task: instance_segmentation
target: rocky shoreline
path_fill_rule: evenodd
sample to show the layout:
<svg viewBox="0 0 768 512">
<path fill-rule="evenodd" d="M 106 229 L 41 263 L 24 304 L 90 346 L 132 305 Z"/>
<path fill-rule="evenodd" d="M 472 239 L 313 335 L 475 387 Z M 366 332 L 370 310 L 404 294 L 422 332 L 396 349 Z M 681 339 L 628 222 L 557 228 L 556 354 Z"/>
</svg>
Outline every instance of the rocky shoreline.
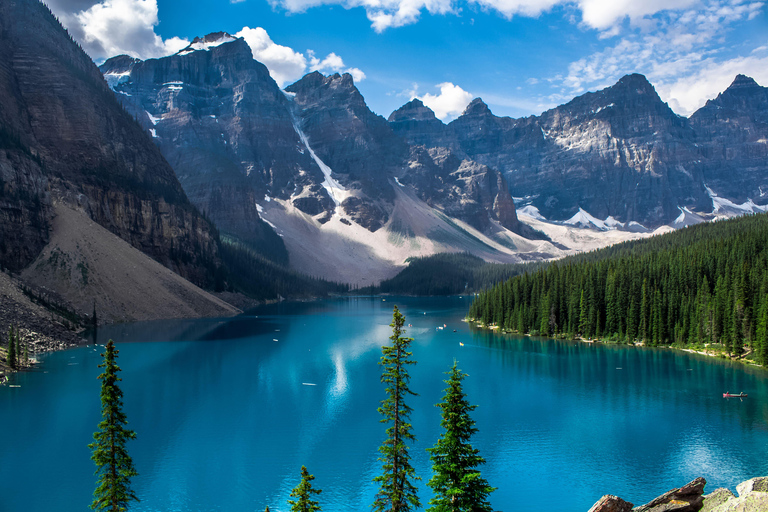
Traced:
<svg viewBox="0 0 768 512">
<path fill-rule="evenodd" d="M 738 496 L 734 495 L 729 489 L 719 488 L 708 494 L 704 494 L 706 483 L 705 478 L 699 477 L 682 487 L 671 490 L 644 505 L 636 506 L 614 495 L 604 495 L 590 508 L 588 512 L 763 512 L 768 511 L 768 477 L 757 477 L 743 482 L 736 487 Z"/>
<path fill-rule="evenodd" d="M 72 324 L 64 318 L 36 303 L 22 291 L 19 280 L 5 273 L 0 272 L 0 382 L 6 381 L 6 376 L 16 371 L 8 367 L 6 359 L 7 336 L 11 326 L 18 329 L 22 347 L 26 345 L 29 352 L 30 361 L 34 361 L 39 354 L 73 347 L 87 343 L 81 336 L 83 329 L 79 328 L 71 328 Z"/>
</svg>

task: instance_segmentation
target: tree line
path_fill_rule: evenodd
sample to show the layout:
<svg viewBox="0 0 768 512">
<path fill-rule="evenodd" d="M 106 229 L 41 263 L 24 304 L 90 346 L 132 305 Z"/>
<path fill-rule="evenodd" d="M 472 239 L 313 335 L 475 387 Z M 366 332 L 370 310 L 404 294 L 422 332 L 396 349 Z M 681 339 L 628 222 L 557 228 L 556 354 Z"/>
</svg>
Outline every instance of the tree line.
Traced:
<svg viewBox="0 0 768 512">
<path fill-rule="evenodd" d="M 19 328 L 12 325 L 9 328 L 8 339 L 6 347 L 6 356 L 5 358 L 7 366 L 12 370 L 18 370 L 30 366 L 28 341 L 22 340 L 19 333 Z"/>
<path fill-rule="evenodd" d="M 426 257 L 412 257 L 407 260 L 408 266 L 392 278 L 381 282 L 379 286 L 366 289 L 361 292 L 425 296 L 436 295 L 456 295 L 473 293 L 490 287 L 497 283 L 544 265 L 543 263 L 507 264 L 489 263 L 469 253 L 440 253 Z"/>
<path fill-rule="evenodd" d="M 409 446 L 415 439 L 409 419 L 412 409 L 408 404 L 408 397 L 416 395 L 410 388 L 409 366 L 416 364 L 409 349 L 413 338 L 404 336 L 405 318 L 395 305 L 393 312 L 391 343 L 383 346 L 379 364 L 382 368 L 381 382 L 385 385 L 386 396 L 378 409 L 382 417 L 381 422 L 387 424 L 385 439 L 379 449 L 382 472 L 372 480 L 380 485 L 371 508 L 378 512 L 409 512 L 421 506 L 415 483 L 419 478 L 410 462 Z M 432 463 L 433 475 L 427 485 L 435 492 L 427 512 L 493 512 L 488 497 L 494 490 L 482 476 L 478 468 L 486 461 L 471 444 L 471 437 L 478 431 L 470 414 L 476 407 L 468 402 L 462 383 L 465 377 L 455 362 L 447 374 L 445 394 L 442 402 L 435 405 L 441 409 L 443 431 L 434 446 L 428 449 Z M 138 474 L 125 446 L 128 441 L 136 438 L 136 433 L 128 429 L 117 372 L 121 371 L 116 362 L 118 351 L 109 339 L 100 366 L 104 371 L 98 378 L 101 382 L 102 420 L 93 436 L 94 442 L 89 444 L 98 477 L 91 509 L 100 511 L 125 512 L 133 501 L 140 501 L 131 487 L 131 479 Z M 311 484 L 315 477 L 302 465 L 299 484 L 291 491 L 288 503 L 292 512 L 316 512 L 322 510 L 319 501 L 314 499 L 323 492 Z"/>
<path fill-rule="evenodd" d="M 559 261 L 500 283 L 478 295 L 470 306 L 468 318 L 509 331 L 550 336 L 561 335 L 644 343 L 651 346 L 667 345 L 720 344 L 729 355 L 739 356 L 751 349 L 760 365 L 768 365 L 768 215 L 761 214 L 688 227 L 678 231 L 644 240 L 626 243 Z"/>
</svg>

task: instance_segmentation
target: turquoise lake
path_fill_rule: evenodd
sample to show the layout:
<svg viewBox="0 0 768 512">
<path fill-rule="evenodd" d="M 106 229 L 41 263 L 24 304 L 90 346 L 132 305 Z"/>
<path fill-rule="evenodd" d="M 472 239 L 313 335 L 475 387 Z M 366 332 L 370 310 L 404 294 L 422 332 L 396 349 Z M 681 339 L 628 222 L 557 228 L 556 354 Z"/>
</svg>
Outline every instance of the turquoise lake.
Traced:
<svg viewBox="0 0 768 512">
<path fill-rule="evenodd" d="M 132 484 L 141 501 L 130 508 L 136 511 L 281 511 L 290 510 L 286 502 L 304 464 L 316 478 L 313 483 L 324 491 L 319 498 L 323 511 L 368 511 L 378 488 L 370 480 L 379 473 L 378 449 L 385 435 L 377 408 L 384 395 L 379 366 L 380 346 L 388 341 L 393 304 L 405 314 L 416 365 L 412 367 L 412 422 L 417 440 L 411 447 L 412 461 L 422 480 L 419 484 L 422 508 L 429 506 L 431 466 L 426 450 L 440 435 L 439 403 L 445 387 L 445 373 L 455 360 L 468 376 L 465 387 L 479 431 L 472 442 L 487 460 L 482 475 L 498 490 L 490 496 L 495 511 L 585 512 L 602 494 L 616 494 L 638 505 L 701 475 L 708 480 L 707 491 L 735 485 L 754 476 L 768 475 L 768 372 L 685 352 L 500 335 L 472 329 L 461 321 L 469 305 L 469 298 L 373 298 L 365 297 L 265 306 L 236 318 L 169 321 L 119 325 L 99 329 L 98 344 L 112 337 L 117 343 L 127 417 L 138 438 L 127 445 L 139 473 Z M 92 346 L 46 355 L 39 370 L 12 377 L 18 388 L 0 387 L 0 512 L 86 511 L 96 482 L 88 445 L 100 419 L 98 368 L 103 348 Z M 747 400 L 721 398 L 724 391 L 749 393 Z"/>
</svg>

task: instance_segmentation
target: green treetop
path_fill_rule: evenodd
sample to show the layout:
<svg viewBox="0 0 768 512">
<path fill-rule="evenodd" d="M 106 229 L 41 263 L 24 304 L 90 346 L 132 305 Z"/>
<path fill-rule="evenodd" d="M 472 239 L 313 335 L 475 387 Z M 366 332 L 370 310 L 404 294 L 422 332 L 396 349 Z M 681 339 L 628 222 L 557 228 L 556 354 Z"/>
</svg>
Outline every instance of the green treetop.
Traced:
<svg viewBox="0 0 768 512">
<path fill-rule="evenodd" d="M 414 441 L 415 437 L 412 433 L 412 426 L 408 421 L 412 409 L 404 402 L 407 395 L 416 395 L 409 388 L 410 377 L 406 368 L 416 362 L 411 359 L 412 353 L 408 349 L 412 339 L 403 336 L 404 317 L 395 306 L 393 313 L 391 344 L 382 347 L 382 356 L 379 363 L 383 368 L 381 380 L 386 386 L 387 398 L 382 401 L 378 410 L 383 417 L 380 422 L 390 424 L 386 431 L 387 438 L 379 449 L 383 473 L 373 479 L 381 486 L 373 504 L 374 512 L 407 512 L 420 506 L 416 488 L 411 481 L 418 479 L 410 462 L 407 443 Z"/>
<path fill-rule="evenodd" d="M 292 512 L 313 512 L 322 510 L 318 502 L 311 499 L 313 494 L 318 495 L 323 491 L 313 488 L 311 482 L 315 477 L 309 474 L 305 466 L 301 467 L 301 482 L 291 491 L 290 496 L 298 499 L 294 500 L 288 500 Z M 266 512 L 270 509 L 267 507 Z"/>
<path fill-rule="evenodd" d="M 98 478 L 93 502 L 89 508 L 100 511 L 119 512 L 126 511 L 130 500 L 139 501 L 130 486 L 130 479 L 137 475 L 131 458 L 125 448 L 126 441 L 136 437 L 136 433 L 124 427 L 127 423 L 126 416 L 122 409 L 123 405 L 122 398 L 123 394 L 116 382 L 122 380 L 116 376 L 120 369 L 116 364 L 116 358 L 119 351 L 115 348 L 113 341 L 109 340 L 103 353 L 104 361 L 98 366 L 105 369 L 98 378 L 101 382 L 102 421 L 98 425 L 99 430 L 93 434 L 94 442 L 88 446 L 92 451 L 92 459 L 97 467 L 96 474 Z"/>
<path fill-rule="evenodd" d="M 429 512 L 489 512 L 493 510 L 488 500 L 489 494 L 495 490 L 481 475 L 478 469 L 485 461 L 471 445 L 470 440 L 473 434 L 477 432 L 469 413 L 477 407 L 468 403 L 462 387 L 462 381 L 466 375 L 459 370 L 455 361 L 452 369 L 448 373 L 449 379 L 445 381 L 448 385 L 442 402 L 436 405 L 443 411 L 441 424 L 444 430 L 434 447 L 428 449 L 433 466 L 434 475 L 428 483 L 436 495 L 430 502 Z"/>
</svg>

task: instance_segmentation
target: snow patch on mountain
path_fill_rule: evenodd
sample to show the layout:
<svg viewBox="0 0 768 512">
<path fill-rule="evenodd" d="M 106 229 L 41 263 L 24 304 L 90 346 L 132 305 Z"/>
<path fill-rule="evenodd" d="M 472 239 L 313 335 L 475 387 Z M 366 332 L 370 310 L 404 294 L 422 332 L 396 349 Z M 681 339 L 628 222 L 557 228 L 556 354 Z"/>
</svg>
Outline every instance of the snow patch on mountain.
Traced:
<svg viewBox="0 0 768 512">
<path fill-rule="evenodd" d="M 299 122 L 291 111 L 291 116 L 293 127 L 312 158 L 324 174 L 325 178 L 322 184 L 337 207 L 338 207 L 345 198 L 349 196 L 348 191 L 332 176 L 333 170 L 321 160 L 310 146 L 308 138 L 301 128 Z"/>
<path fill-rule="evenodd" d="M 540 212 L 536 206 L 531 205 L 527 205 L 518 209 L 516 213 L 524 215 L 540 220 L 545 221 L 546 219 Z"/>
<path fill-rule="evenodd" d="M 208 51 L 212 48 L 219 46 L 222 44 L 232 42 L 236 40 L 236 38 L 226 33 L 219 33 L 217 34 L 211 34 L 203 38 L 195 38 L 191 44 L 177 53 L 177 55 L 186 55 L 196 51 Z"/>
<path fill-rule="evenodd" d="M 156 126 L 162 119 L 162 115 L 161 117 L 156 117 L 151 114 L 147 111 L 145 111 L 151 123 Z"/>
<path fill-rule="evenodd" d="M 743 204 L 737 204 L 730 200 L 719 196 L 711 189 L 705 185 L 706 190 L 713 203 L 713 214 L 717 214 L 729 217 L 768 211 L 768 206 L 756 205 L 750 197 Z"/>
<path fill-rule="evenodd" d="M 564 224 L 587 228 L 595 228 L 602 231 L 612 230 L 617 228 L 607 225 L 606 221 L 598 219 L 579 207 L 579 211 L 571 218 L 563 222 Z M 612 217 L 608 217 L 608 219 L 613 219 Z M 613 222 L 616 222 L 614 218 Z"/>
<path fill-rule="evenodd" d="M 113 72 L 107 73 L 103 75 L 110 89 L 115 90 L 116 87 L 121 84 L 129 81 L 131 72 L 130 70 L 118 73 Z"/>
<path fill-rule="evenodd" d="M 671 226 L 676 229 L 677 229 L 705 222 L 704 218 L 692 212 L 686 207 L 677 206 L 681 213 L 673 222 Z"/>
</svg>

